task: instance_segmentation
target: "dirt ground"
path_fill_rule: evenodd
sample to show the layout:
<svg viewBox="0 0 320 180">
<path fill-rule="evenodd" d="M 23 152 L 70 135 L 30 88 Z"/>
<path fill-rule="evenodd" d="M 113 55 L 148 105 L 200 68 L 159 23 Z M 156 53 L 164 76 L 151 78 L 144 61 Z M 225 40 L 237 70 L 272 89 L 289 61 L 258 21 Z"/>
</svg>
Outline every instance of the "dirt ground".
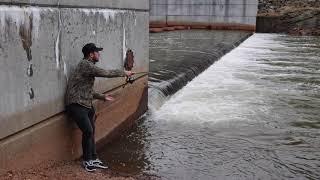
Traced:
<svg viewBox="0 0 320 180">
<path fill-rule="evenodd" d="M 320 28 L 319 24 L 320 16 L 320 1 L 316 0 L 259 0 L 259 9 L 257 21 L 257 32 L 278 33 L 287 33 L 293 35 L 309 35 L 320 36 Z"/>
<path fill-rule="evenodd" d="M 316 9 L 320 8 L 320 1 L 316 0 L 259 0 L 259 5 L 258 14 L 264 16 L 268 16 L 281 15 L 298 10 L 306 9 L 310 10 L 311 9 Z"/>
<path fill-rule="evenodd" d="M 139 179 L 144 180 L 151 180 L 160 179 L 160 178 L 148 175 L 136 175 L 132 176 L 127 174 L 119 173 L 108 169 L 104 170 L 100 169 L 94 172 L 86 172 L 82 167 L 80 161 L 74 161 L 70 162 L 53 163 L 41 165 L 32 168 L 21 170 L 14 170 L 2 172 L 0 176 L 0 180 L 44 180 L 48 179 L 53 180 L 67 180 L 71 179 L 82 180 L 133 180 Z"/>
</svg>

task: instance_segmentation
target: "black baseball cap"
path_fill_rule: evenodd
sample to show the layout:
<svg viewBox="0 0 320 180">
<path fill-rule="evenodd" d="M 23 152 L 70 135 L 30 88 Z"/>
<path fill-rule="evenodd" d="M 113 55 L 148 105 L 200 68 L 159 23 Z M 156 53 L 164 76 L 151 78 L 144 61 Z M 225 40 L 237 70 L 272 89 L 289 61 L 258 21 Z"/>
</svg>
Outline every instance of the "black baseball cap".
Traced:
<svg viewBox="0 0 320 180">
<path fill-rule="evenodd" d="M 85 45 L 82 49 L 83 55 L 86 56 L 90 53 L 92 52 L 96 52 L 101 51 L 104 49 L 100 47 L 98 47 L 93 43 L 89 43 Z"/>
</svg>

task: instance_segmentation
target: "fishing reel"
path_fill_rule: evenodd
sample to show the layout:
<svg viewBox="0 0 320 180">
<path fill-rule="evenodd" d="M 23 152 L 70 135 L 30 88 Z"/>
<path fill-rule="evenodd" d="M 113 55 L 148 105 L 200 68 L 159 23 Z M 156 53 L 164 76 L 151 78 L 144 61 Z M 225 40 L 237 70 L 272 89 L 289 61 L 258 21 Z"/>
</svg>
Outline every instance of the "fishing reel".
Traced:
<svg viewBox="0 0 320 180">
<path fill-rule="evenodd" d="M 126 52 L 126 55 L 124 63 L 124 69 L 127 71 L 131 71 L 133 67 L 134 63 L 134 54 L 132 50 L 130 49 L 129 48 Z M 132 84 L 135 80 L 133 77 L 127 77 L 126 79 L 126 83 L 128 83 Z"/>
<path fill-rule="evenodd" d="M 126 82 L 131 84 L 136 80 L 131 77 L 127 77 Z"/>
<path fill-rule="evenodd" d="M 130 49 L 129 49 L 126 51 L 126 55 L 124 63 L 124 69 L 127 71 L 131 71 L 134 65 L 134 54 L 132 50 Z M 131 83 L 129 84 L 133 84 L 133 83 L 136 79 L 132 77 L 126 77 L 126 84 Z M 148 72 L 139 72 L 134 74 L 137 74 L 135 75 L 140 74 L 148 74 Z M 125 86 L 124 84 L 123 88 Z"/>
</svg>

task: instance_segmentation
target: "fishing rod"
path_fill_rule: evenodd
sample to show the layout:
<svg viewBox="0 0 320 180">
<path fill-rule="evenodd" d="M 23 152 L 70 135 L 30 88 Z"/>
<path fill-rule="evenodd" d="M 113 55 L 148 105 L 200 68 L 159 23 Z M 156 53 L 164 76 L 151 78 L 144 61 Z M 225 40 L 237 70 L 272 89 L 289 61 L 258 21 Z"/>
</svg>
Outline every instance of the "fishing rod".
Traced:
<svg viewBox="0 0 320 180">
<path fill-rule="evenodd" d="M 149 74 L 149 72 L 134 72 L 134 75 L 139 74 Z"/>
</svg>

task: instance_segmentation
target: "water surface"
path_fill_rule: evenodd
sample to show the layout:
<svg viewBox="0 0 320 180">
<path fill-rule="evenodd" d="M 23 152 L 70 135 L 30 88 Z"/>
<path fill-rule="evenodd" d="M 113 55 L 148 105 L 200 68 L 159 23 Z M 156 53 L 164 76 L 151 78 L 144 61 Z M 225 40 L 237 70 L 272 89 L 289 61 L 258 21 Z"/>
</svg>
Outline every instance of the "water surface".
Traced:
<svg viewBox="0 0 320 180">
<path fill-rule="evenodd" d="M 120 139 L 102 149 L 102 158 L 108 161 L 113 170 L 130 174 L 138 174 L 142 173 L 151 174 L 163 179 L 300 179 L 320 179 L 320 38 L 314 37 L 297 37 L 273 34 L 254 34 L 242 44 L 220 59 L 176 93 L 168 98 L 160 108 L 154 108 L 139 120 L 133 129 L 125 134 Z M 202 58 L 193 56 L 200 64 Z M 149 102 L 151 106 L 158 102 Z"/>
</svg>

